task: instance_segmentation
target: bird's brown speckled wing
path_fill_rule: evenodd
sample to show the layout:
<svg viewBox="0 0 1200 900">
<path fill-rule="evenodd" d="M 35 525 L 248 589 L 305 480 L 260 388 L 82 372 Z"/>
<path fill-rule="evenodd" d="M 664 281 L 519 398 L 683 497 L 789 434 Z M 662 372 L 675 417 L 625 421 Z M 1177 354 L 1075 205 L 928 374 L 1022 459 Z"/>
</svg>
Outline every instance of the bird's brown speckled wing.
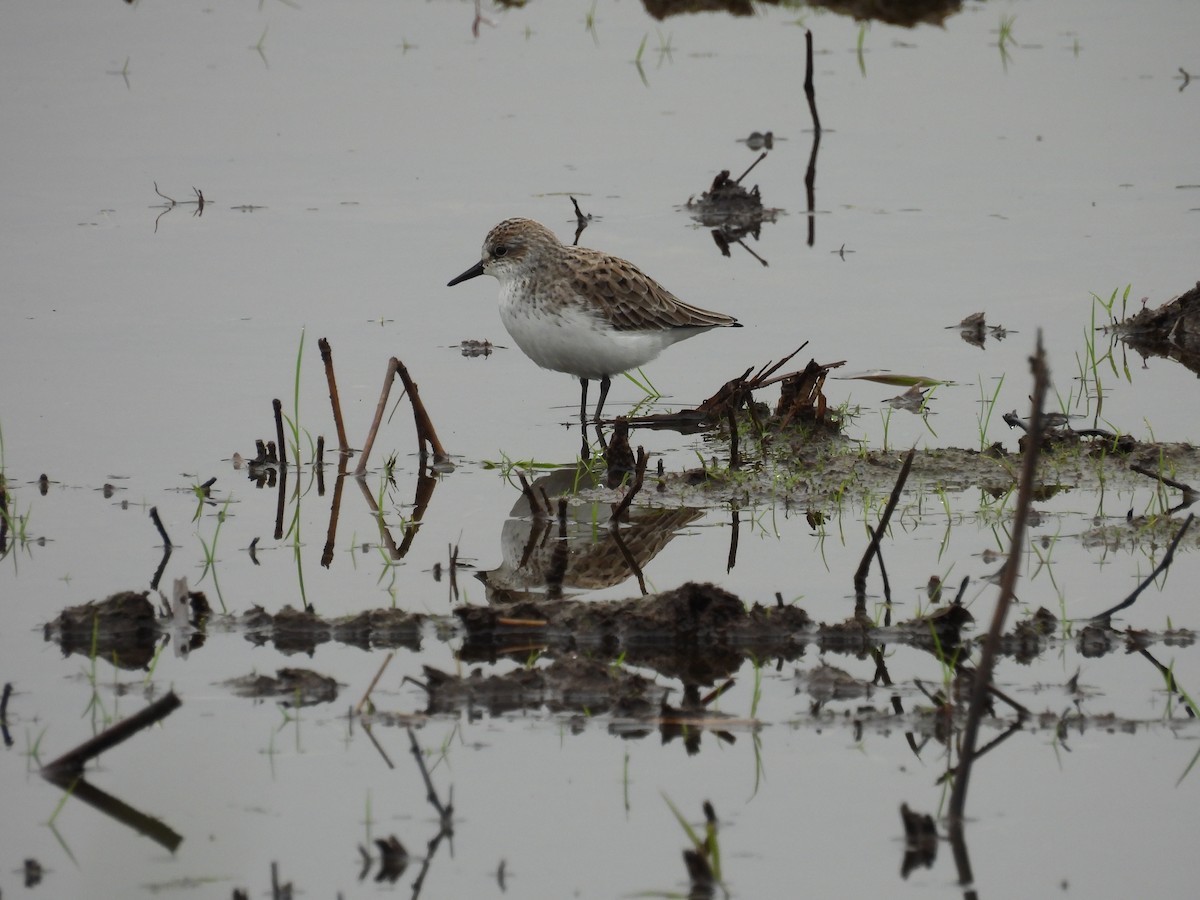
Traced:
<svg viewBox="0 0 1200 900">
<path fill-rule="evenodd" d="M 724 314 L 703 309 L 683 302 L 627 261 L 592 251 L 583 251 L 587 265 L 571 277 L 571 286 L 576 294 L 585 296 L 602 305 L 606 317 L 618 331 L 660 331 L 675 328 L 701 328 L 736 325 L 736 319 Z"/>
</svg>

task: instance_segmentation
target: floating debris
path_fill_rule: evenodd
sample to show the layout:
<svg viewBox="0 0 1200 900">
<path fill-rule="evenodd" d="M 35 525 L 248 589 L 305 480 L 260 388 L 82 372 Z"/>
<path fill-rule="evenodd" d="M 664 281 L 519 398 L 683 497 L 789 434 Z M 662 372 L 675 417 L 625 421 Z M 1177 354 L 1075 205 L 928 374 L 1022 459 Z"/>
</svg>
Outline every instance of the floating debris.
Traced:
<svg viewBox="0 0 1200 900">
<path fill-rule="evenodd" d="M 44 868 L 36 859 L 30 858 L 25 858 L 23 866 L 24 886 L 28 889 L 38 886 L 41 882 L 44 874 Z"/>
<path fill-rule="evenodd" d="M 494 349 L 494 345 L 489 340 L 462 340 L 459 346 L 462 356 L 470 358 L 483 357 L 487 357 L 491 355 Z"/>
<path fill-rule="evenodd" d="M 729 170 L 722 170 L 714 179 L 709 189 L 701 194 L 699 198 L 689 197 L 686 207 L 696 221 L 705 226 L 716 229 L 714 236 L 723 253 L 728 256 L 728 245 L 739 241 L 748 234 L 758 239 L 760 227 L 764 222 L 774 222 L 780 210 L 763 207 L 758 185 L 747 191 L 740 182 L 768 155 L 764 152 L 736 179 L 731 178 Z"/>
<path fill-rule="evenodd" d="M 1003 340 L 1011 333 L 1002 326 L 990 326 L 986 324 L 984 311 L 969 315 L 956 326 L 946 326 L 947 330 L 954 328 L 959 328 L 960 336 L 966 343 L 983 348 L 988 337 L 998 342 Z"/>
<path fill-rule="evenodd" d="M 746 138 L 740 138 L 737 142 L 746 144 L 749 149 L 754 150 L 773 150 L 774 138 L 773 132 L 769 131 L 763 132 L 754 131 Z"/>
<path fill-rule="evenodd" d="M 923 391 L 919 386 L 915 385 L 903 394 L 890 398 L 886 402 L 894 408 L 911 412 L 915 414 L 924 412 L 924 405 L 930 391 Z"/>
<path fill-rule="evenodd" d="M 305 668 L 280 668 L 274 677 L 261 674 L 253 674 L 221 682 L 238 696 L 256 699 L 278 699 L 283 707 L 304 707 L 335 701 L 338 695 L 339 683 L 334 679 Z"/>
<path fill-rule="evenodd" d="M 901 870 L 902 878 L 906 879 L 913 869 L 919 867 L 932 868 L 936 858 L 939 839 L 935 822 L 931 814 L 914 812 L 906 803 L 902 803 L 900 811 L 905 832 L 905 852 Z"/>
</svg>

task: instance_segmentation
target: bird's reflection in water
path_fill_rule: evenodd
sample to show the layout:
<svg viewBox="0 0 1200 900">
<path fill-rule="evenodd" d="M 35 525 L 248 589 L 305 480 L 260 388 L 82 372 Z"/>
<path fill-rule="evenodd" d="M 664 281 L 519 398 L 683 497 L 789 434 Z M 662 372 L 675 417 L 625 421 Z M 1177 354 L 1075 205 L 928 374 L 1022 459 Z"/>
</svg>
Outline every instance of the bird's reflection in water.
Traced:
<svg viewBox="0 0 1200 900">
<path fill-rule="evenodd" d="M 607 502 L 567 503 L 565 524 L 554 515 L 558 497 L 598 485 L 586 471 L 572 467 L 553 472 L 534 481 L 530 486 L 533 496 L 551 498 L 551 515 L 534 514 L 527 494 L 518 499 L 501 531 L 503 563 L 477 575 L 486 586 L 489 601 L 556 598 L 566 594 L 588 592 L 614 586 L 637 574 L 686 526 L 701 517 L 702 510 L 691 508 L 652 509 L 633 506 L 628 509 L 615 535 L 608 525 L 613 508 Z"/>
</svg>

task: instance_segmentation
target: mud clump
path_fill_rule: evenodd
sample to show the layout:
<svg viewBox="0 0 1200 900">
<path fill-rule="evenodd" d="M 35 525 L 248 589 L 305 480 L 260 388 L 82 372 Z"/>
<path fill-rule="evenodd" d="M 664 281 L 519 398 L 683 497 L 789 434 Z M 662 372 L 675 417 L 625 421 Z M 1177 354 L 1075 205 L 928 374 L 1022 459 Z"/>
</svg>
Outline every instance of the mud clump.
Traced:
<svg viewBox="0 0 1200 900">
<path fill-rule="evenodd" d="M 288 667 L 277 670 L 276 675 L 254 674 L 228 680 L 222 684 L 230 688 L 235 695 L 256 699 L 277 699 L 284 707 L 304 707 L 333 701 L 337 699 L 339 684 L 335 679 L 320 674 L 309 669 Z"/>
<path fill-rule="evenodd" d="M 100 601 L 93 601 L 63 610 L 58 617 L 44 626 L 44 640 L 58 642 L 65 657 L 75 653 L 108 659 L 120 668 L 133 670 L 144 669 L 153 657 L 158 636 L 155 605 L 149 600 L 149 592 L 122 591 Z"/>
<path fill-rule="evenodd" d="M 1200 282 L 1194 288 L 1154 309 L 1145 308 L 1111 328 L 1122 341 L 1142 354 L 1160 356 L 1175 360 L 1200 376 Z"/>
</svg>

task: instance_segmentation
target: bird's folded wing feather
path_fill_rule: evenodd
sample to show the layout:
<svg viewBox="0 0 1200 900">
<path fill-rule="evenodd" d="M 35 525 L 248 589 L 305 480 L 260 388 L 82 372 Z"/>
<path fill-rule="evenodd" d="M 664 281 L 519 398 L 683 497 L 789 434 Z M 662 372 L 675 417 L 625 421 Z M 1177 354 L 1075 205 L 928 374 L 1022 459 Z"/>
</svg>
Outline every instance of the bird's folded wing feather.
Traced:
<svg viewBox="0 0 1200 900">
<path fill-rule="evenodd" d="M 659 331 L 675 328 L 702 328 L 733 325 L 737 322 L 733 317 L 687 304 L 646 276 L 631 264 L 617 257 L 604 257 L 588 269 L 586 278 L 576 275 L 570 284 L 575 292 L 602 304 L 605 316 L 618 331 Z"/>
</svg>

